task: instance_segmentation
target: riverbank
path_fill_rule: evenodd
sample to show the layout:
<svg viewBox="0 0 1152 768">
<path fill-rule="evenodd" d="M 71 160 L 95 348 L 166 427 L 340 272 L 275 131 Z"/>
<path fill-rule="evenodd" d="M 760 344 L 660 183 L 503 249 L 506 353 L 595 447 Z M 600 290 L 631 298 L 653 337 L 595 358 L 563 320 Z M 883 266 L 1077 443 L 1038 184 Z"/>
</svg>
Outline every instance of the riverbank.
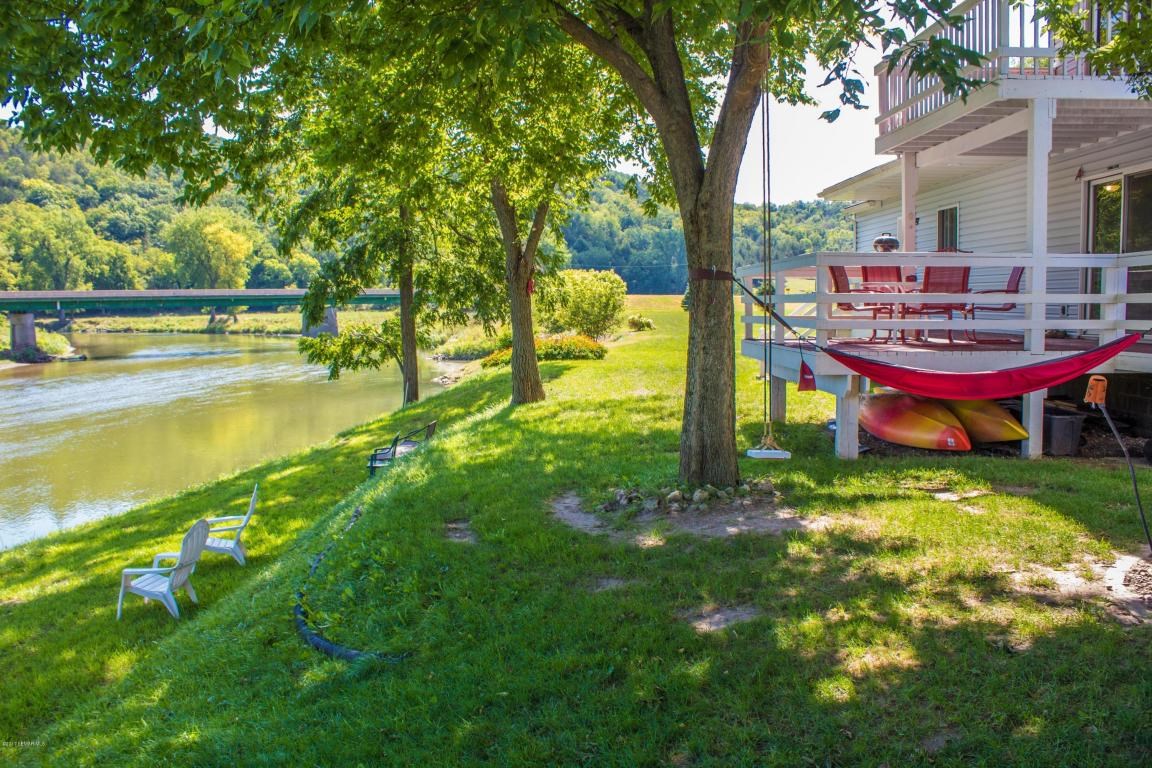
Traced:
<svg viewBox="0 0 1152 768">
<path fill-rule="evenodd" d="M 965 456 L 838 461 L 824 428 L 831 399 L 789 390 L 791 422 L 776 432 L 793 461 L 742 464 L 746 479 L 771 478 L 702 513 L 664 507 L 676 473 L 687 317 L 672 300 L 633 300 L 630 309 L 653 317 L 657 330 L 622 336 L 603 361 L 542 363 L 548 401 L 510 409 L 507 371 L 483 371 L 441 394 L 322 446 L 85 529 L 0 555 L 0 653 L 16 662 L 1 685 L 0 734 L 36 744 L 0 755 L 26 765 L 189 763 L 461 765 L 1142 764 L 1152 752 L 1145 716 L 1152 703 L 1152 634 L 1092 592 L 1069 596 L 1056 587 L 1070 575 L 1086 582 L 1115 549 L 1135 551 L 1141 535 L 1123 468 Z M 257 480 L 262 491 L 246 569 L 222 557 L 206 560 L 194 578 L 202 604 L 174 623 L 160 607 L 129 598 L 124 622 L 114 621 L 118 569 L 173 546 L 196 516 L 239 511 Z M 331 639 L 357 648 L 405 657 L 399 664 L 333 661 L 301 644 L 289 613 L 315 553 L 332 547 L 308 585 L 311 618 Z M 366 482 L 363 458 L 380 437 L 437 418 L 442 427 L 430 444 Z M 760 397 L 753 360 L 738 360 L 740 442 L 758 441 Z"/>
<path fill-rule="evenodd" d="M 301 318 L 298 312 L 242 312 L 235 315 L 220 312 L 215 323 L 209 323 L 209 314 L 116 315 L 81 315 L 72 319 L 67 330 L 74 333 L 182 333 L 280 335 L 299 335 L 301 330 Z M 388 311 L 356 309 L 339 311 L 338 319 L 341 324 L 362 323 L 379 324 Z M 43 321 L 42 325 L 56 327 L 52 321 Z"/>
</svg>

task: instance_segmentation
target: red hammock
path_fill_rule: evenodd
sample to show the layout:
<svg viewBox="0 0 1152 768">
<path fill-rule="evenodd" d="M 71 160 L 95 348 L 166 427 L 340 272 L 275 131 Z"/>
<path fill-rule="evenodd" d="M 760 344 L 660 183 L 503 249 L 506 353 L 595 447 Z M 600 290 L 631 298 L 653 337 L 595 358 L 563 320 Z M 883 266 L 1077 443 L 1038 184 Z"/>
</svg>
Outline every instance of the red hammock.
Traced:
<svg viewBox="0 0 1152 768">
<path fill-rule="evenodd" d="M 966 400 L 1007 398 L 1058 385 L 1081 375 L 1114 357 L 1139 341 L 1143 334 L 1133 333 L 1093 349 L 1054 360 L 998 371 L 954 372 L 921 369 L 894 365 L 850 354 L 827 347 L 822 350 L 850 369 L 878 383 L 911 394 L 934 398 Z"/>
</svg>

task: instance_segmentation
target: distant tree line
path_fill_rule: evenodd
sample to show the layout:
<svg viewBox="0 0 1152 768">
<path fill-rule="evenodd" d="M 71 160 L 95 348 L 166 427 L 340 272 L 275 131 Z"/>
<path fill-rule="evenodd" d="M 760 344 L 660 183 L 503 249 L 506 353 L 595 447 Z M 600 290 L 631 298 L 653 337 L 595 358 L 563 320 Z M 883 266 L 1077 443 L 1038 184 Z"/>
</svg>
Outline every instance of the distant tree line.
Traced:
<svg viewBox="0 0 1152 768">
<path fill-rule="evenodd" d="M 687 277 L 685 245 L 679 214 L 667 206 L 655 206 L 641 186 L 634 195 L 628 191 L 629 177 L 620 173 L 611 173 L 595 185 L 586 203 L 579 206 L 563 230 L 573 269 L 613 269 L 626 281 L 630 294 L 683 294 Z M 851 250 L 854 242 L 852 223 L 842 203 L 811 201 L 772 206 L 772 250 L 775 258 L 785 258 L 809 252 Z M 734 213 L 734 262 L 737 267 L 760 263 L 762 236 L 761 211 L 759 205 L 737 204 Z"/>
<path fill-rule="evenodd" d="M 183 183 L 154 171 L 142 179 L 96 163 L 87 153 L 49 154 L 28 151 L 14 130 L 0 130 L 0 290 L 40 290 L 305 287 L 320 268 L 320 259 L 302 248 L 285 255 L 277 252 L 275 234 L 255 221 L 241 197 L 228 192 L 218 194 L 210 207 L 186 208 L 180 201 Z"/>
<path fill-rule="evenodd" d="M 277 233 L 254 220 L 242 198 L 230 191 L 215 195 L 212 205 L 200 208 L 185 207 L 180 201 L 183 183 L 154 171 L 142 179 L 110 167 L 97 165 L 87 153 L 45 154 L 28 151 L 14 131 L 0 129 L 0 290 L 29 290 L 306 287 L 329 255 L 302 246 L 285 255 L 277 251 Z M 573 268 L 616 271 L 625 281 L 631 294 L 682 294 L 686 284 L 686 254 L 679 216 L 671 207 L 656 206 L 641 187 L 631 194 L 628 175 L 612 172 L 593 187 L 587 200 L 578 206 L 562 230 Z M 853 240 L 852 225 L 841 204 L 818 201 L 772 206 L 773 252 L 778 259 L 812 251 L 850 250 Z M 742 204 L 735 208 L 734 251 L 737 267 L 760 262 L 761 254 L 761 220 L 759 206 Z"/>
</svg>

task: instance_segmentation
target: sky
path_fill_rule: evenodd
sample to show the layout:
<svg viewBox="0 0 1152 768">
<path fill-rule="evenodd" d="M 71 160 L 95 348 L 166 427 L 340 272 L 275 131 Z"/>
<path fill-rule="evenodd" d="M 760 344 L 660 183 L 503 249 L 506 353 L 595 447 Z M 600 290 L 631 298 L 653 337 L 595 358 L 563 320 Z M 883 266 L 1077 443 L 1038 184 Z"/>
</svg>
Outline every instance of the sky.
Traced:
<svg viewBox="0 0 1152 768">
<path fill-rule="evenodd" d="M 813 60 L 809 62 L 808 93 L 821 101 L 820 107 L 795 107 L 772 103 L 770 121 L 771 202 L 778 203 L 817 199 L 817 193 L 829 186 L 882 163 L 889 158 L 875 155 L 874 144 L 877 133 L 875 121 L 878 114 L 874 68 L 880 57 L 878 51 L 863 49 L 856 64 L 865 82 L 864 103 L 870 108 L 865 110 L 844 109 L 834 124 L 818 119 L 821 111 L 839 106 L 835 86 L 817 87 L 824 77 L 824 73 Z M 762 194 L 761 115 L 758 114 L 751 130 L 735 196 L 738 203 L 760 203 Z"/>
</svg>

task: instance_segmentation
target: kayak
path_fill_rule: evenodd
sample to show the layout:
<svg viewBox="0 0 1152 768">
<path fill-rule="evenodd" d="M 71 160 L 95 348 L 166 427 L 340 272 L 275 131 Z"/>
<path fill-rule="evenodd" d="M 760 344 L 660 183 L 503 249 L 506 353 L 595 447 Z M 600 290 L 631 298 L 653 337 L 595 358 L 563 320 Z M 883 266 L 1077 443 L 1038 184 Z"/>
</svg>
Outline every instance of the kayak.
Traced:
<svg viewBox="0 0 1152 768">
<path fill-rule="evenodd" d="M 971 442 L 961 422 L 945 407 L 938 401 L 925 399 L 905 394 L 875 394 L 862 399 L 860 414 L 860 424 L 869 433 L 883 440 L 902 445 L 933 450 L 956 451 L 971 451 Z"/>
<path fill-rule="evenodd" d="M 980 443 L 1023 440 L 1028 438 L 1028 432 L 1009 412 L 992 400 L 943 400 L 942 402 L 958 419 L 972 441 Z"/>
</svg>

